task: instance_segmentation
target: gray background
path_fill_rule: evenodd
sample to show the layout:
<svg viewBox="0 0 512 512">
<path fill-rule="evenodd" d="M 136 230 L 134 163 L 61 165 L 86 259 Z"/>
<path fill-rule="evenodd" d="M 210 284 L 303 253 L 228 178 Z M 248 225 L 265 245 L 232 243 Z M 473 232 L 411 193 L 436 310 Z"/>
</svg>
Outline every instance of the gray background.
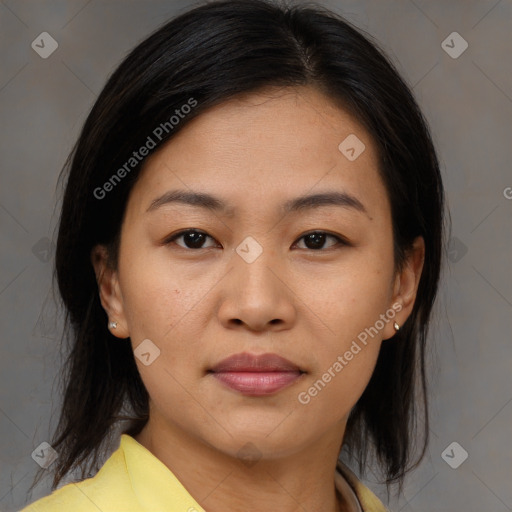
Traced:
<svg viewBox="0 0 512 512">
<path fill-rule="evenodd" d="M 432 441 L 423 463 L 407 477 L 404 495 L 387 504 L 394 512 L 512 511 L 512 388 L 511 384 L 512 280 L 511 266 L 512 162 L 512 0 L 434 1 L 357 1 L 333 0 L 320 2 L 344 15 L 355 24 L 375 37 L 411 86 L 431 126 L 441 162 L 453 226 L 447 263 L 430 338 L 431 424 Z M 59 361 L 57 340 L 61 322 L 50 301 L 54 230 L 57 217 L 56 178 L 89 110 L 111 71 L 131 48 L 170 17 L 192 5 L 190 1 L 2 0 L 0 4 L 0 217 L 1 257 L 0 282 L 0 457 L 0 511 L 13 511 L 50 491 L 44 481 L 30 497 L 26 492 L 38 467 L 30 455 L 40 443 L 49 439 L 49 420 L 58 407 L 58 390 L 55 384 Z M 60 45 L 48 59 L 42 59 L 30 46 L 46 30 Z M 466 51 L 454 59 L 442 48 L 442 42 L 455 30 L 470 44 Z M 457 469 L 452 469 L 441 455 L 454 440 L 470 455 Z M 370 473 L 366 483 L 384 500 L 384 490 Z M 461 453 L 459 447 L 448 454 L 455 461 Z"/>
</svg>

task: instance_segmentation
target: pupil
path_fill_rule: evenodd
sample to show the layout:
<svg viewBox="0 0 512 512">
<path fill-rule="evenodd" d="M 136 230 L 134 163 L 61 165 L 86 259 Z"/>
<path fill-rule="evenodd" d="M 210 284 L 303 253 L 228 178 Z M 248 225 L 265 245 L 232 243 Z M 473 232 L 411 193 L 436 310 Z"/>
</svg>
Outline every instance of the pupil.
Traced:
<svg viewBox="0 0 512 512">
<path fill-rule="evenodd" d="M 185 234 L 185 238 L 186 244 L 190 247 L 189 243 L 190 245 L 191 243 L 192 248 L 201 248 L 201 242 L 204 241 L 200 238 L 204 236 L 202 233 L 193 232 Z"/>
<path fill-rule="evenodd" d="M 306 245 L 308 245 L 308 241 L 309 241 L 313 242 L 312 247 L 308 247 L 311 248 L 321 248 L 323 245 L 325 240 L 325 234 L 319 233 L 312 233 L 306 237 Z"/>
</svg>

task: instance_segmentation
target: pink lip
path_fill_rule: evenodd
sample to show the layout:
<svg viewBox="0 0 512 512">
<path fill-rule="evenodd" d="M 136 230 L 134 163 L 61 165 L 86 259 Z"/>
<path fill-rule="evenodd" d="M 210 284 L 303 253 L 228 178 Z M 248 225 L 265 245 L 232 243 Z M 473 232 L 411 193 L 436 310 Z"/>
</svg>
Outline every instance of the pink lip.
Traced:
<svg viewBox="0 0 512 512">
<path fill-rule="evenodd" d="M 263 396 L 272 394 L 292 384 L 304 373 L 297 365 L 275 354 L 252 355 L 248 353 L 240 353 L 229 357 L 216 365 L 210 371 L 215 378 L 228 387 L 248 396 Z"/>
</svg>

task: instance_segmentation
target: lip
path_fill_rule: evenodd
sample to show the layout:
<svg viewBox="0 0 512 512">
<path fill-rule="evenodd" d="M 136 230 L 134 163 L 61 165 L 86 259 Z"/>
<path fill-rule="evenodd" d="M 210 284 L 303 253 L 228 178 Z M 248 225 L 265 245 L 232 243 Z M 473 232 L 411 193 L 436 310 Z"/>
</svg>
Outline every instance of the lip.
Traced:
<svg viewBox="0 0 512 512">
<path fill-rule="evenodd" d="M 259 355 L 254 355 L 245 352 L 230 356 L 213 367 L 209 372 L 217 380 L 224 385 L 246 396 L 265 396 L 273 394 L 291 385 L 301 377 L 305 372 L 301 370 L 299 366 L 280 356 L 270 353 Z"/>
</svg>

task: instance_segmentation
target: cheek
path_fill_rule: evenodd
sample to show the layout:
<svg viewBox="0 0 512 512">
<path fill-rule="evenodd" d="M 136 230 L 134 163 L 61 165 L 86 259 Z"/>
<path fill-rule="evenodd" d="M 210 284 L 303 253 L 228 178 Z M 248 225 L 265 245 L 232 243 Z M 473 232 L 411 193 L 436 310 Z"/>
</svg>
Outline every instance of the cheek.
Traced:
<svg viewBox="0 0 512 512">
<path fill-rule="evenodd" d="M 195 294 L 187 293 L 174 282 L 161 281 L 157 283 L 144 283 L 145 289 L 137 287 L 137 293 L 128 301 L 127 314 L 127 320 L 134 350 L 143 339 L 150 339 L 159 349 L 161 353 L 161 362 L 165 362 L 165 366 L 174 372 L 194 366 L 194 360 L 191 356 L 198 351 L 197 345 L 201 339 L 201 334 L 204 329 L 204 320 L 206 315 L 201 315 L 197 307 L 200 298 Z"/>
<path fill-rule="evenodd" d="M 169 338 L 174 330 L 180 327 L 184 319 L 194 315 L 194 310 L 208 289 L 207 283 L 195 276 L 194 269 L 173 268 L 166 257 L 164 248 L 156 250 L 152 247 L 145 250 L 136 247 L 127 243 L 123 257 L 120 262 L 120 278 L 124 309 L 133 342 L 146 338 L 154 339 L 159 346 L 165 339 Z"/>
<path fill-rule="evenodd" d="M 374 324 L 381 314 L 388 310 L 393 271 L 392 261 L 381 257 L 365 258 L 355 255 L 341 265 L 330 272 L 307 277 L 309 284 L 303 283 L 303 290 L 312 290 L 312 292 L 304 295 L 304 302 L 313 313 L 323 321 L 326 332 L 330 332 L 334 336 L 340 336 L 344 339 L 357 336 L 360 331 Z"/>
<path fill-rule="evenodd" d="M 354 271 L 326 281 L 322 288 L 323 292 L 314 295 L 315 303 L 310 305 L 310 309 L 322 312 L 323 334 L 316 342 L 314 349 L 316 363 L 306 384 L 300 388 L 296 398 L 301 407 L 305 407 L 309 418 L 320 418 L 317 420 L 311 419 L 315 424 L 323 421 L 327 424 L 340 419 L 343 415 L 348 414 L 364 391 L 372 375 L 382 343 L 382 316 L 388 308 L 387 298 L 388 278 L 385 272 L 367 268 L 365 272 Z"/>
<path fill-rule="evenodd" d="M 372 375 L 378 353 L 378 344 L 371 347 L 361 347 L 361 351 L 352 358 L 351 362 L 344 359 L 343 363 L 335 358 L 317 375 L 313 375 L 307 385 L 298 390 L 296 398 L 298 411 L 302 411 L 303 428 L 311 427 L 310 423 L 316 425 L 315 429 L 324 428 L 347 417 L 363 393 Z M 339 354 L 343 359 L 343 351 Z"/>
<path fill-rule="evenodd" d="M 393 319 L 381 320 L 389 308 L 389 293 L 393 270 L 392 258 L 365 254 L 347 258 L 343 267 L 332 273 L 329 279 L 322 279 L 318 276 L 317 283 L 321 284 L 309 298 L 308 309 L 322 320 L 320 327 L 322 334 L 314 349 L 316 362 L 310 381 L 319 383 L 310 392 L 303 389 L 312 402 L 316 392 L 320 397 L 312 407 L 321 409 L 325 406 L 324 414 L 329 414 L 329 402 L 338 403 L 343 410 L 349 410 L 355 403 L 363 392 L 372 374 L 380 349 L 384 327 Z M 340 414 L 338 410 L 332 414 Z"/>
<path fill-rule="evenodd" d="M 210 286 L 202 279 L 196 279 L 181 272 L 158 272 L 156 266 L 146 264 L 137 269 L 132 264 L 132 270 L 126 274 L 130 276 L 126 286 L 126 316 L 130 332 L 132 347 L 137 356 L 137 348 L 142 341 L 148 339 L 157 347 L 158 356 L 148 367 L 136 357 L 136 362 L 142 379 L 153 401 L 163 410 L 181 410 L 181 406 L 190 408 L 190 396 L 182 390 L 196 390 L 197 381 L 203 376 L 204 368 L 200 363 L 208 323 L 211 319 L 205 310 Z"/>
</svg>

